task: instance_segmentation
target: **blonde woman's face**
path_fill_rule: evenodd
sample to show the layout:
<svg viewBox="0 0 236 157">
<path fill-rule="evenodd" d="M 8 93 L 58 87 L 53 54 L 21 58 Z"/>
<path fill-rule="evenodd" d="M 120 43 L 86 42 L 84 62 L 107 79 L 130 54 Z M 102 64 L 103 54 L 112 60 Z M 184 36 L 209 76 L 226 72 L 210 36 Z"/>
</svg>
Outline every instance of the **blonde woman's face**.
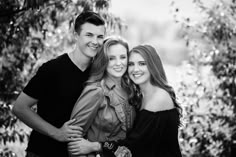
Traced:
<svg viewBox="0 0 236 157">
<path fill-rule="evenodd" d="M 128 56 L 127 55 L 127 50 L 124 46 L 120 44 L 116 44 L 109 47 L 108 52 L 108 58 L 109 60 L 108 65 L 106 70 L 109 76 L 116 78 L 121 78 L 124 74 L 127 69 Z"/>
<path fill-rule="evenodd" d="M 149 80 L 150 82 L 150 73 L 147 67 L 147 64 L 143 57 L 140 54 L 136 53 L 131 53 L 129 60 L 129 64 L 128 69 L 129 76 L 130 78 L 134 83 L 139 85 L 147 83 Z"/>
</svg>

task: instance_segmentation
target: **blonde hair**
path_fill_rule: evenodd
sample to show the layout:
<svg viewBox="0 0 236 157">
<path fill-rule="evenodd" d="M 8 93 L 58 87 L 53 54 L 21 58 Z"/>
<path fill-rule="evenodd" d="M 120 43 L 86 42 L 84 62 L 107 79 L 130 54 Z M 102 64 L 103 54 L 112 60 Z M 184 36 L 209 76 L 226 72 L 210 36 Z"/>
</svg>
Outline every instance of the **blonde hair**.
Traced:
<svg viewBox="0 0 236 157">
<path fill-rule="evenodd" d="M 127 50 L 127 55 L 128 57 L 129 47 L 127 41 L 123 38 L 119 36 L 109 36 L 104 40 L 103 45 L 101 49 L 95 57 L 93 62 L 92 65 L 90 73 L 90 77 L 87 82 L 87 83 L 91 83 L 101 81 L 107 75 L 106 70 L 107 67 L 109 62 L 108 53 L 109 53 L 109 49 L 111 46 L 119 44 L 124 46 Z M 124 85 L 128 78 L 128 74 L 126 73 L 122 76 L 121 81 L 121 86 L 125 86 Z"/>
</svg>

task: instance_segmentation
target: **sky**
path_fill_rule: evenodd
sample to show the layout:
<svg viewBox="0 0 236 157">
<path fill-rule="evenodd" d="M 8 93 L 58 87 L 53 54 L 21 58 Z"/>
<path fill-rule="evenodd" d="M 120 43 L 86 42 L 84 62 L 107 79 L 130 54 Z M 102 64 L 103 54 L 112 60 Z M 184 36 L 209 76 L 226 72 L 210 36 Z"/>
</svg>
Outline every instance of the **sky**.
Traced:
<svg viewBox="0 0 236 157">
<path fill-rule="evenodd" d="M 111 0 L 111 6 L 110 11 L 114 14 L 124 19 L 129 16 L 133 16 L 136 18 L 142 19 L 146 19 L 160 21 L 164 21 L 173 18 L 171 14 L 171 8 L 170 6 L 172 2 L 173 1 L 175 2 L 175 6 L 179 6 L 177 7 L 180 8 L 180 13 L 184 15 L 187 15 L 191 17 L 196 17 L 196 13 L 194 11 L 196 10 L 194 5 L 192 2 L 192 0 Z M 151 16 L 154 15 L 156 16 Z"/>
</svg>

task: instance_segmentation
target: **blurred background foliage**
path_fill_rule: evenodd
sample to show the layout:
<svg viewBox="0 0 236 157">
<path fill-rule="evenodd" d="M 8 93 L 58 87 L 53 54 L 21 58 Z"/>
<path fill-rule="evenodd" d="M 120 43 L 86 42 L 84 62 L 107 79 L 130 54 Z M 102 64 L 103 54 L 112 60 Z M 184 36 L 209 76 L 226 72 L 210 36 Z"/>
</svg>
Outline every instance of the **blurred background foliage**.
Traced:
<svg viewBox="0 0 236 157">
<path fill-rule="evenodd" d="M 204 1 L 194 0 L 193 1 L 199 11 L 200 18 L 196 20 L 186 17 L 180 17 L 180 10 L 173 0 L 171 7 L 173 11 L 173 16 L 176 23 L 180 28 L 175 35 L 185 41 L 186 49 L 181 48 L 181 51 L 187 51 L 188 55 L 183 63 L 177 62 L 176 59 L 180 56 L 176 49 L 180 43 L 176 40 L 168 44 L 172 49 L 174 56 L 174 66 L 178 66 L 178 79 L 175 80 L 175 89 L 184 109 L 183 125 L 180 131 L 180 142 L 183 156 L 190 157 L 233 157 L 233 151 L 235 151 L 235 143 L 236 135 L 235 131 L 236 80 L 235 76 L 236 70 L 236 16 L 235 18 L 236 5 L 235 0 L 215 0 L 211 5 L 206 5 Z M 154 22 L 150 23 L 146 21 L 137 24 L 133 21 L 128 25 L 119 18 L 109 12 L 109 8 L 112 0 L 9 0 L 5 1 L 0 1 L 0 157 L 23 157 L 29 134 L 31 130 L 17 119 L 11 112 L 12 103 L 16 97 L 41 64 L 46 61 L 62 53 L 68 52 L 74 47 L 73 32 L 73 23 L 75 16 L 84 10 L 93 10 L 99 13 L 104 17 L 109 34 L 120 34 L 125 36 L 132 42 L 130 39 L 136 39 L 135 44 L 146 42 L 147 38 L 155 40 L 153 44 L 159 48 L 160 44 L 155 45 L 157 40 L 154 36 L 159 36 L 169 27 L 168 23 L 158 27 Z M 127 34 L 126 29 L 131 26 L 134 34 Z M 161 55 L 171 55 L 166 51 L 160 50 Z M 151 25 L 150 29 L 146 28 Z"/>
<path fill-rule="evenodd" d="M 171 6 L 175 8 L 175 17 L 177 22 L 182 25 L 182 30 L 183 36 L 189 49 L 189 59 L 183 63 L 179 72 L 181 78 L 177 85 L 177 93 L 183 105 L 185 113 L 184 120 L 185 123 L 180 134 L 181 139 L 180 141 L 182 148 L 183 155 L 187 157 L 191 156 L 216 157 L 227 157 L 236 155 L 235 152 L 235 139 L 236 116 L 235 118 L 236 106 L 236 18 L 235 14 L 236 10 L 236 4 L 234 0 L 230 1 L 218 0 L 211 4 L 206 6 L 202 0 L 194 0 L 194 2 L 199 11 L 200 17 L 198 21 L 193 21 L 189 18 L 179 18 L 178 15 L 179 10 L 175 6 L 174 1 Z"/>
</svg>

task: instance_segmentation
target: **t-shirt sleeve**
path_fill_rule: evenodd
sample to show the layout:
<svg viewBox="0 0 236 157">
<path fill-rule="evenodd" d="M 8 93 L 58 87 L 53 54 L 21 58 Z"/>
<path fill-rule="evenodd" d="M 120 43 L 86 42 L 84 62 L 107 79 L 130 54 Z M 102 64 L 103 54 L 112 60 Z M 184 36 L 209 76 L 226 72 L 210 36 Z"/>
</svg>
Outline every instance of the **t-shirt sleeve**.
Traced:
<svg viewBox="0 0 236 157">
<path fill-rule="evenodd" d="M 24 93 L 36 99 L 40 99 L 42 96 L 47 90 L 48 85 L 50 80 L 50 75 L 51 73 L 48 68 L 47 64 L 43 64 L 38 70 L 34 76 L 31 79 L 23 90 Z"/>
<path fill-rule="evenodd" d="M 75 104 L 71 114 L 71 119 L 76 119 L 76 121 L 72 124 L 77 125 L 83 128 L 85 133 L 86 133 L 88 129 L 91 125 L 93 121 L 97 114 L 97 112 L 102 102 L 103 104 L 104 96 L 103 91 L 101 87 L 98 87 L 94 84 L 86 86 L 82 93 Z"/>
</svg>

